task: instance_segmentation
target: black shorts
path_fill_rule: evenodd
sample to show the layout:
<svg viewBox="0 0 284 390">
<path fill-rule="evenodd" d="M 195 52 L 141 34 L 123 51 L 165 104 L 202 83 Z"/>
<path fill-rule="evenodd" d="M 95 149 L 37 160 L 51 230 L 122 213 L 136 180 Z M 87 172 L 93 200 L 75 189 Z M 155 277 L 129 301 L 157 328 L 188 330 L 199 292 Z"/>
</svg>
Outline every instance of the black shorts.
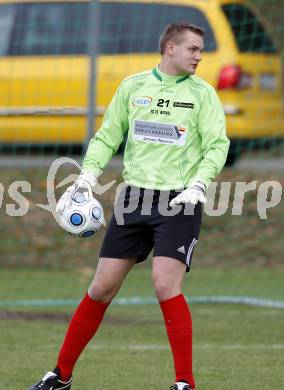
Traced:
<svg viewBox="0 0 284 390">
<path fill-rule="evenodd" d="M 198 239 L 201 226 L 202 214 L 202 208 L 199 202 L 195 207 L 190 204 L 182 205 L 178 205 L 173 208 L 169 207 L 169 202 L 180 192 L 170 191 L 147 190 L 131 186 L 125 186 L 116 200 L 112 217 L 106 232 L 99 257 L 120 258 L 126 258 L 133 257 L 137 259 L 137 263 L 145 260 L 154 247 L 153 256 L 164 256 L 173 258 L 178 260 L 185 264 L 187 273 L 190 269 L 193 251 Z"/>
</svg>

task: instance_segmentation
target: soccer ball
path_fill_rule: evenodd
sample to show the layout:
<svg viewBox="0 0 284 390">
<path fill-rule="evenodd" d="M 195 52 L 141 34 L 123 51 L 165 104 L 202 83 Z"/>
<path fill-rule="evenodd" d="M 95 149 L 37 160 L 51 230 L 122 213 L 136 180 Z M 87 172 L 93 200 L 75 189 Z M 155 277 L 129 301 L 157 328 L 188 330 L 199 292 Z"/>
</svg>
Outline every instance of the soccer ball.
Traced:
<svg viewBox="0 0 284 390">
<path fill-rule="evenodd" d="M 59 217 L 59 222 L 62 228 L 71 234 L 85 238 L 93 236 L 104 223 L 104 216 L 103 209 L 101 205 L 92 195 L 92 194 L 87 191 L 85 192 L 76 192 L 72 195 L 71 200 L 71 204 L 63 210 Z"/>
</svg>

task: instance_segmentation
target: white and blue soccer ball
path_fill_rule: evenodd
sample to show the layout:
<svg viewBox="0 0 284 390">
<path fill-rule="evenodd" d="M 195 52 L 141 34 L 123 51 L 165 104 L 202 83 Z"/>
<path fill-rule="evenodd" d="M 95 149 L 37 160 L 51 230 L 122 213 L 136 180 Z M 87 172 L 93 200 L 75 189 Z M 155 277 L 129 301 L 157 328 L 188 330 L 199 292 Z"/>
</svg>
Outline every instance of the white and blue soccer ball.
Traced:
<svg viewBox="0 0 284 390">
<path fill-rule="evenodd" d="M 87 192 L 79 193 L 81 192 L 75 192 L 71 199 L 70 205 L 63 210 L 59 217 L 59 222 L 62 228 L 71 234 L 85 238 L 93 236 L 100 228 L 104 223 L 104 214 L 102 206 L 99 201 Z"/>
</svg>

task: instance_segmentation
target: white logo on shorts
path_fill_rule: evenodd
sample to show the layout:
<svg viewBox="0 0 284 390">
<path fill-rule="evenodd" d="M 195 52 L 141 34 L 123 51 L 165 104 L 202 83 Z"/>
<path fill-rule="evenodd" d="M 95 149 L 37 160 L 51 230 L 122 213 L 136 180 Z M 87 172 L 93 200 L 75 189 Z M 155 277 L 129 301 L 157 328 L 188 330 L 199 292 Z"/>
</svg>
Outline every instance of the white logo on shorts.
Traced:
<svg viewBox="0 0 284 390">
<path fill-rule="evenodd" d="M 180 252 L 184 254 L 185 254 L 185 248 L 186 247 L 182 246 L 176 250 Z"/>
</svg>

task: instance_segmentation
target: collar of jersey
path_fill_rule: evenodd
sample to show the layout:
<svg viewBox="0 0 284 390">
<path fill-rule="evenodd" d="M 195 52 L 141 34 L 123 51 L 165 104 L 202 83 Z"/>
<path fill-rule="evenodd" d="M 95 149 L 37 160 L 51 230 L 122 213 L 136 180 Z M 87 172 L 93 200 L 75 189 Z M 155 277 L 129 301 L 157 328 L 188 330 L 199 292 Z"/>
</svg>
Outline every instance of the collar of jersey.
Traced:
<svg viewBox="0 0 284 390">
<path fill-rule="evenodd" d="M 189 75 L 181 76 L 177 76 L 169 75 L 160 71 L 158 64 L 152 71 L 152 72 L 156 79 L 157 79 L 161 82 L 167 84 L 177 84 L 184 81 L 185 80 L 189 77 Z"/>
</svg>

